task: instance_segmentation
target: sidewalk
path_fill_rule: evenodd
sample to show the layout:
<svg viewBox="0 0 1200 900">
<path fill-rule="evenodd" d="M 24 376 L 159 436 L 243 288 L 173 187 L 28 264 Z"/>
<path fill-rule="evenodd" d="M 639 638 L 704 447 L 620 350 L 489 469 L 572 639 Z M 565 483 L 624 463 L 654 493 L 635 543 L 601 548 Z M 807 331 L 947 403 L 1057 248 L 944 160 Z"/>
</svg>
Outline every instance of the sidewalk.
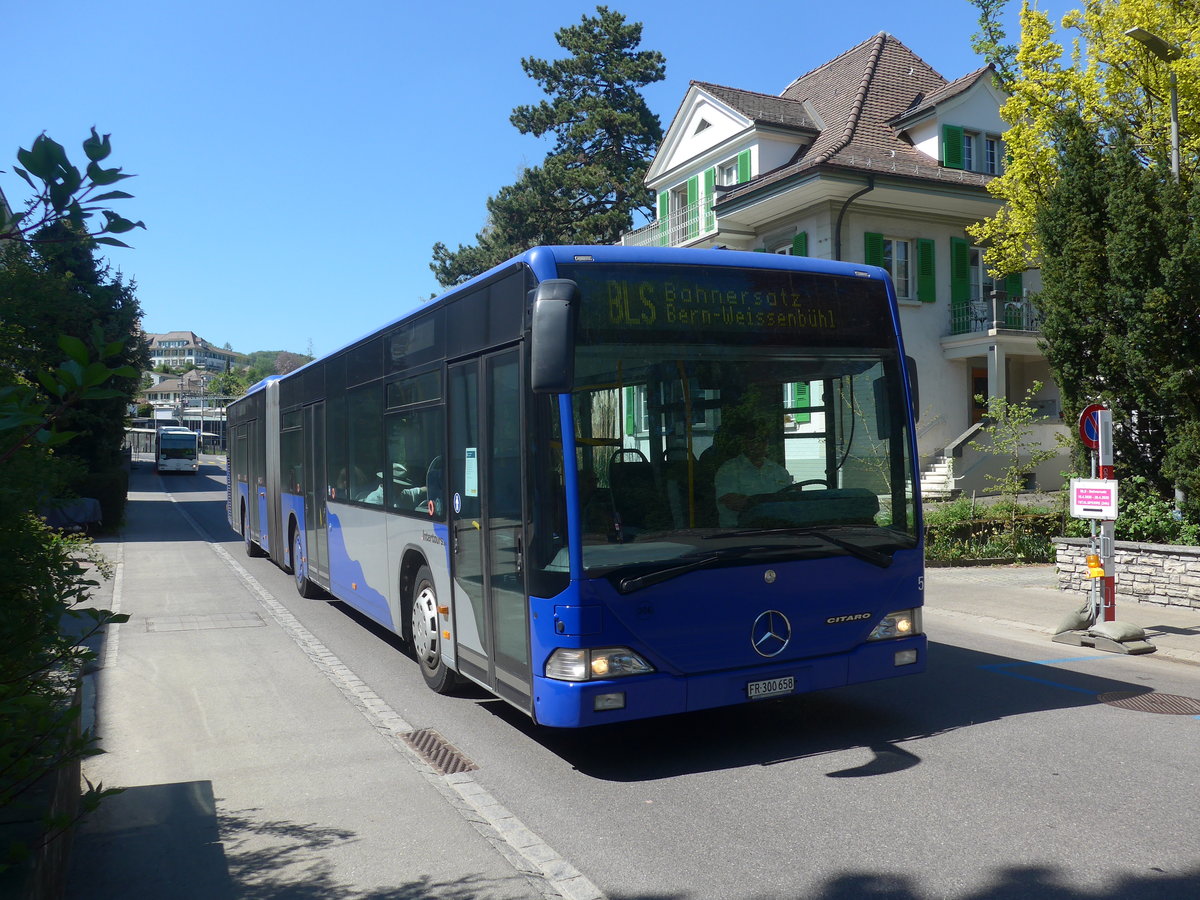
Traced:
<svg viewBox="0 0 1200 900">
<path fill-rule="evenodd" d="M 98 545 L 117 565 L 117 577 L 102 584 L 94 600 L 130 615 L 130 621 L 111 630 L 88 682 L 84 723 L 93 716 L 104 754 L 84 761 L 85 777 L 125 791 L 103 802 L 75 835 L 66 897 L 82 900 L 171 897 L 216 900 L 247 896 L 347 897 L 465 897 L 511 900 L 546 897 L 548 881 L 521 860 L 470 803 L 469 786 L 435 772 L 404 746 L 399 734 L 412 729 L 394 713 L 365 708 L 370 701 L 365 684 L 355 699 L 328 674 L 332 653 L 319 661 L 298 641 L 268 604 L 221 554 L 224 549 L 204 542 L 178 504 L 156 486 L 149 476 L 135 476 L 122 540 Z"/>
<path fill-rule="evenodd" d="M 1066 615 L 1080 609 L 1086 597 L 1058 590 L 1056 571 L 1053 565 L 1027 566 L 941 567 L 926 569 L 926 608 L 936 615 L 966 616 L 991 622 L 1000 627 L 1009 627 L 1045 634 L 1048 641 Z M 1153 656 L 1200 664 L 1200 610 L 1146 603 L 1117 603 L 1116 620 L 1141 627 L 1156 649 Z"/>
</svg>

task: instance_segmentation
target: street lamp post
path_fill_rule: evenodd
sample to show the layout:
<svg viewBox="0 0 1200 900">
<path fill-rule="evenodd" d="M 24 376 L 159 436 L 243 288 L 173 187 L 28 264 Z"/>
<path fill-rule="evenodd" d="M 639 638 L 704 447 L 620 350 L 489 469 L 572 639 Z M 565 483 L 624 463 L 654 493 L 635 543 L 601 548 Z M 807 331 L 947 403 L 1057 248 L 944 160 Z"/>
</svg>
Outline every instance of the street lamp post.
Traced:
<svg viewBox="0 0 1200 900">
<path fill-rule="evenodd" d="M 1176 74 L 1171 63 L 1183 57 L 1184 53 L 1183 49 L 1142 28 L 1133 28 L 1125 32 L 1126 35 L 1142 44 L 1154 55 L 1168 64 L 1170 112 L 1171 171 L 1174 181 L 1178 183 L 1180 176 L 1180 146 L 1177 83 Z M 1177 485 L 1175 491 L 1175 517 L 1180 518 L 1182 514 L 1182 506 L 1186 499 L 1184 491 Z"/>
<path fill-rule="evenodd" d="M 1170 134 L 1171 148 L 1171 170 L 1174 180 L 1178 182 L 1180 175 L 1180 148 L 1177 85 L 1176 73 L 1170 63 L 1181 58 L 1184 53 L 1183 49 L 1142 28 L 1134 28 L 1124 32 L 1127 36 L 1139 42 L 1158 58 L 1168 63 L 1171 130 Z"/>
</svg>

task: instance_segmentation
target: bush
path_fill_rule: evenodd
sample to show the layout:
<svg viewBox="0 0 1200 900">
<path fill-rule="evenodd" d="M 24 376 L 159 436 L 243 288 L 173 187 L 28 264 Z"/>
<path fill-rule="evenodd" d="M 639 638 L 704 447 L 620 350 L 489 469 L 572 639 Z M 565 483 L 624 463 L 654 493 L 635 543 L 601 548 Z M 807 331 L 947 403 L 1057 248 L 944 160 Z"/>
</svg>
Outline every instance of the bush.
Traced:
<svg viewBox="0 0 1200 900">
<path fill-rule="evenodd" d="M 969 559 L 1012 559 L 1028 562 L 1048 562 L 1054 559 L 1054 539 L 1062 532 L 1062 514 L 1035 507 L 1013 507 L 1008 502 L 979 507 L 968 498 L 959 498 L 951 502 L 928 507 L 925 512 L 926 557 L 931 560 L 945 561 Z"/>
</svg>

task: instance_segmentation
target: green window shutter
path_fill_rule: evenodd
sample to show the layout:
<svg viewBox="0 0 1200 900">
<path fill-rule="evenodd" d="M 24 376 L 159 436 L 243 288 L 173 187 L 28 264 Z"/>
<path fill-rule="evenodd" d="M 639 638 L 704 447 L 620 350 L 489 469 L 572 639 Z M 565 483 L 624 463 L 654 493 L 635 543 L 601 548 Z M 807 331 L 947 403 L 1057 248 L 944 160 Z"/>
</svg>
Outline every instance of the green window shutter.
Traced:
<svg viewBox="0 0 1200 900">
<path fill-rule="evenodd" d="M 658 215 L 658 231 L 659 243 L 664 246 L 669 243 L 669 193 L 665 190 L 660 190 L 657 197 Z"/>
<path fill-rule="evenodd" d="M 698 205 L 699 201 L 699 183 L 698 176 L 693 176 L 687 182 L 686 187 L 687 195 L 687 238 L 693 238 L 698 235 L 699 229 Z"/>
<path fill-rule="evenodd" d="M 792 407 L 809 407 L 811 404 L 810 384 L 806 382 L 793 383 L 793 388 Z M 794 421 L 798 424 L 808 424 L 811 420 L 811 412 L 797 412 L 793 414 Z"/>
<path fill-rule="evenodd" d="M 962 126 L 943 125 L 942 134 L 942 162 L 945 167 L 959 169 L 964 169 L 963 140 L 963 130 Z"/>
<path fill-rule="evenodd" d="M 1005 286 L 1006 298 L 1009 302 L 1005 310 L 1005 319 L 1007 327 L 1020 330 L 1024 328 L 1024 317 L 1022 308 L 1012 302 L 1021 300 L 1023 293 L 1023 273 L 1015 273 L 1008 276 L 1005 280 Z"/>
<path fill-rule="evenodd" d="M 704 190 L 705 202 L 704 228 L 707 233 L 715 230 L 715 215 L 713 208 L 715 197 L 715 187 L 716 171 L 715 167 L 704 171 Z"/>
<path fill-rule="evenodd" d="M 625 434 L 634 436 L 636 428 L 636 421 L 635 417 L 636 409 L 636 389 L 633 387 L 625 387 Z"/>
<path fill-rule="evenodd" d="M 737 160 L 738 172 L 738 183 L 741 184 L 749 181 L 751 177 L 751 154 L 749 150 L 744 150 L 738 154 Z"/>
<path fill-rule="evenodd" d="M 921 302 L 931 303 L 936 301 L 935 241 L 928 239 L 917 239 L 917 297 Z"/>
<path fill-rule="evenodd" d="M 952 334 L 963 334 L 969 332 L 969 308 L 971 287 L 970 282 L 970 244 L 963 238 L 951 238 L 951 290 Z"/>
<path fill-rule="evenodd" d="M 765 247 L 757 247 L 752 249 L 755 252 L 760 252 L 764 253 L 767 252 Z"/>
<path fill-rule="evenodd" d="M 882 266 L 884 261 L 883 242 L 883 235 L 879 233 L 866 232 L 864 236 L 865 241 L 864 256 L 864 262 L 869 265 Z"/>
<path fill-rule="evenodd" d="M 808 256 L 808 239 L 807 232 L 799 232 L 793 237 L 792 244 L 792 254 L 796 256 Z"/>
</svg>

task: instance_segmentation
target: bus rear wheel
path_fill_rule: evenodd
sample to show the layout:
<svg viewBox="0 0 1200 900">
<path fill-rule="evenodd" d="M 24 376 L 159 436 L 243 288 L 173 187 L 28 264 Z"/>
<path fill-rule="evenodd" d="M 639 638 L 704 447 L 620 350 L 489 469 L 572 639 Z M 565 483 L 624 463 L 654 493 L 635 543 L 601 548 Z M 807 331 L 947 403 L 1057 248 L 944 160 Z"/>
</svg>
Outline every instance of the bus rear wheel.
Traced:
<svg viewBox="0 0 1200 900">
<path fill-rule="evenodd" d="M 433 691 L 440 694 L 451 693 L 457 685 L 457 676 L 445 663 L 442 657 L 442 636 L 438 620 L 439 616 L 436 590 L 429 567 L 422 566 L 417 573 L 414 583 L 411 607 L 411 636 L 413 649 L 424 680 Z"/>
</svg>

